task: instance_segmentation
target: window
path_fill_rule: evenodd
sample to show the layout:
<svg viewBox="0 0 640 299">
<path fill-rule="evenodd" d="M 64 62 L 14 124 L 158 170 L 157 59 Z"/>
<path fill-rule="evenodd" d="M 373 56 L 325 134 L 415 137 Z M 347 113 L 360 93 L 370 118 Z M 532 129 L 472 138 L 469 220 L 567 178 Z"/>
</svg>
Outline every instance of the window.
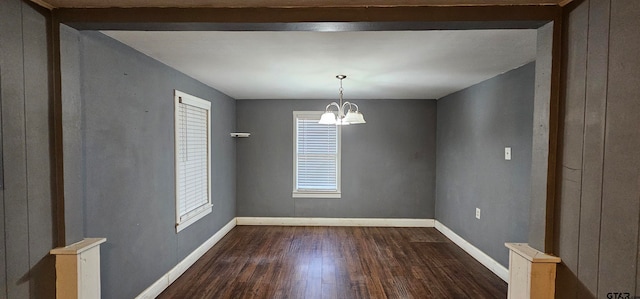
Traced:
<svg viewBox="0 0 640 299">
<path fill-rule="evenodd" d="M 211 212 L 212 208 L 211 199 L 210 168 L 210 102 L 175 90 L 175 162 L 176 194 L 176 232 L 180 231 Z"/>
<path fill-rule="evenodd" d="M 293 111 L 294 123 L 294 154 L 293 197 L 334 198 L 340 198 L 340 126 L 326 125 L 317 124 L 323 112 L 314 112 Z"/>
</svg>

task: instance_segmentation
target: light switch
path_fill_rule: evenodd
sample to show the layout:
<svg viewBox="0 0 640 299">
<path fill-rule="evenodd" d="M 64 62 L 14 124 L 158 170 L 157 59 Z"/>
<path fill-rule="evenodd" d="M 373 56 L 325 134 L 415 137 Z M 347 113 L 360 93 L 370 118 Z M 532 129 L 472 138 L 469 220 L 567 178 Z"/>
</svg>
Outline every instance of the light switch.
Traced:
<svg viewBox="0 0 640 299">
<path fill-rule="evenodd" d="M 511 160 L 511 147 L 505 147 L 505 160 Z"/>
</svg>

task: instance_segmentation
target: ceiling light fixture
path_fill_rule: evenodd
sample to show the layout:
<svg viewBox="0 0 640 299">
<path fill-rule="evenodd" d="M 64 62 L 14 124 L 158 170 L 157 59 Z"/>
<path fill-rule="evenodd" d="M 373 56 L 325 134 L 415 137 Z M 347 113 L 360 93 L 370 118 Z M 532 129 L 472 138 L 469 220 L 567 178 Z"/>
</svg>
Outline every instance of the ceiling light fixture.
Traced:
<svg viewBox="0 0 640 299">
<path fill-rule="evenodd" d="M 357 105 L 353 103 L 347 101 L 343 103 L 343 91 L 342 80 L 346 78 L 346 75 L 337 75 L 336 78 L 340 80 L 339 97 L 339 103 L 333 102 L 326 106 L 325 112 L 321 117 L 319 124 L 347 125 L 352 124 L 362 124 L 366 123 L 363 116 L 359 111 Z M 334 105 L 337 109 L 337 114 L 328 110 Z M 348 110 L 345 112 L 348 106 Z M 355 107 L 355 110 L 352 109 Z"/>
</svg>

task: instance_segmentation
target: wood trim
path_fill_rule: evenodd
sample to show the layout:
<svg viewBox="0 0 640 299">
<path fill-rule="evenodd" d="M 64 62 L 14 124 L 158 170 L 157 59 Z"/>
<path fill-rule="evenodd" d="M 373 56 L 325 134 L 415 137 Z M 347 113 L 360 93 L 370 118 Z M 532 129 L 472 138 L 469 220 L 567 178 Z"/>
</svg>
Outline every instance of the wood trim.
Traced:
<svg viewBox="0 0 640 299">
<path fill-rule="evenodd" d="M 316 0 L 308 1 L 286 0 L 247 0 L 243 1 L 225 0 L 214 1 L 200 0 L 191 0 L 178 2 L 171 0 L 113 0 L 109 1 L 87 0 L 29 0 L 48 7 L 63 8 L 95 8 L 118 7 L 122 8 L 129 7 L 172 7 L 195 8 L 220 7 L 233 7 L 237 8 L 256 7 L 374 7 L 397 6 L 470 6 L 505 5 L 563 5 L 573 0 L 398 0 L 394 1 L 390 0 L 353 0 L 348 2 L 337 0 Z"/>
<path fill-rule="evenodd" d="M 448 7 L 430 6 L 410 7 L 406 6 L 380 7 L 350 7 L 290 8 L 64 8 L 55 10 L 61 22 L 73 26 L 84 23 L 96 23 L 100 24 L 119 23 L 139 24 L 144 23 L 264 23 L 327 22 L 444 22 L 467 21 L 485 22 L 504 21 L 552 21 L 559 13 L 562 7 L 556 6 L 524 5 L 497 5 L 492 6 L 452 6 Z"/>
<path fill-rule="evenodd" d="M 526 243 L 505 243 L 505 247 L 506 247 L 511 251 L 521 256 L 528 261 L 532 263 L 558 263 L 562 260 L 559 257 L 545 254 L 531 247 Z"/>
<path fill-rule="evenodd" d="M 45 8 L 49 10 L 51 10 L 55 8 L 56 7 L 51 4 L 47 2 L 49 1 L 41 0 L 29 0 L 33 3 L 43 8 Z"/>
<path fill-rule="evenodd" d="M 499 277 L 504 281 L 508 283 L 509 281 L 509 272 L 507 268 L 503 266 L 488 255 L 458 235 L 443 224 L 439 221 L 435 221 L 435 228 L 470 255 L 479 262 Z"/>
<path fill-rule="evenodd" d="M 550 299 L 554 298 L 555 291 L 556 267 L 561 260 L 557 257 L 545 254 L 531 247 L 526 243 L 504 243 L 509 250 L 509 269 L 510 273 L 507 299 L 526 298 L 532 298 L 541 299 L 546 298 Z"/>
<path fill-rule="evenodd" d="M 566 6 L 573 2 L 573 0 L 560 0 L 559 2 L 558 0 L 558 5 L 562 7 Z"/>
<path fill-rule="evenodd" d="M 55 271 L 56 269 L 55 286 L 56 298 L 76 299 L 79 297 L 78 284 L 80 274 L 78 270 L 79 266 L 79 259 L 77 255 L 62 255 L 55 258 Z M 64 273 L 67 275 L 59 275 Z"/>
<path fill-rule="evenodd" d="M 66 232 L 65 209 L 64 186 L 63 131 L 62 87 L 61 83 L 60 22 L 56 14 L 52 12 L 49 31 L 51 40 L 49 41 L 51 57 L 51 67 L 50 76 L 51 84 L 52 110 L 53 152 L 53 176 L 54 200 L 55 232 L 56 244 L 59 248 L 66 246 Z"/>
<path fill-rule="evenodd" d="M 136 299 L 151 298 L 155 298 L 180 276 L 209 250 L 215 245 L 230 231 L 236 226 L 236 218 L 233 218 L 212 236 L 181 261 L 169 271 L 161 277 L 150 286 L 137 296 L 135 297 Z"/>
<path fill-rule="evenodd" d="M 555 211 L 555 200 L 557 195 L 558 177 L 558 167 L 557 163 L 558 159 L 561 134 L 560 129 L 560 113 L 561 101 L 560 97 L 562 84 L 561 76 L 562 62 L 562 32 L 563 22 L 562 12 L 560 11 L 554 18 L 553 28 L 552 57 L 551 82 L 549 113 L 549 140 L 548 159 L 546 203 L 544 248 L 544 252 L 550 254 L 554 252 L 554 233 Z"/>
<path fill-rule="evenodd" d="M 50 250 L 50 254 L 55 255 L 77 255 L 94 247 L 106 242 L 106 238 L 86 238 L 81 241 L 75 243 L 64 247 L 60 247 Z"/>
</svg>

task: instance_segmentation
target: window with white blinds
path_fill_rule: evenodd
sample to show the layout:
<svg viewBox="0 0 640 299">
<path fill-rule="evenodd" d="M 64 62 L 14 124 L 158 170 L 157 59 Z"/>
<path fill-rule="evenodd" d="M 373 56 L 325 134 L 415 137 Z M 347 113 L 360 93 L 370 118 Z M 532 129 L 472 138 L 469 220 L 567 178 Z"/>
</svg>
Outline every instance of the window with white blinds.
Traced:
<svg viewBox="0 0 640 299">
<path fill-rule="evenodd" d="M 212 211 L 210 179 L 210 102 L 175 90 L 175 172 L 176 182 L 176 228 L 178 232 Z"/>
<path fill-rule="evenodd" d="M 340 126 L 317 124 L 323 111 L 317 112 L 294 111 L 294 168 L 293 197 L 338 198 L 340 198 Z"/>
</svg>

